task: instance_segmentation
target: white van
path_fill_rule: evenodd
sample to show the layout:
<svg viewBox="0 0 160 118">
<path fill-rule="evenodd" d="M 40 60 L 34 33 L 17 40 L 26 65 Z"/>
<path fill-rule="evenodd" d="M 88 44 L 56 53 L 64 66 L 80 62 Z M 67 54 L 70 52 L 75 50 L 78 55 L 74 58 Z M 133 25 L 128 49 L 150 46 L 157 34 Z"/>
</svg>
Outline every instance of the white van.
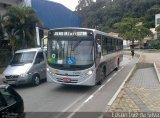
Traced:
<svg viewBox="0 0 160 118">
<path fill-rule="evenodd" d="M 5 77 L 4 82 L 10 84 L 15 85 L 26 84 L 31 83 L 33 85 L 39 85 L 41 80 L 44 79 L 46 79 L 46 50 L 39 48 L 33 48 L 29 49 L 25 49 L 16 51 L 14 56 L 7 68 L 5 69 L 3 73 Z"/>
</svg>

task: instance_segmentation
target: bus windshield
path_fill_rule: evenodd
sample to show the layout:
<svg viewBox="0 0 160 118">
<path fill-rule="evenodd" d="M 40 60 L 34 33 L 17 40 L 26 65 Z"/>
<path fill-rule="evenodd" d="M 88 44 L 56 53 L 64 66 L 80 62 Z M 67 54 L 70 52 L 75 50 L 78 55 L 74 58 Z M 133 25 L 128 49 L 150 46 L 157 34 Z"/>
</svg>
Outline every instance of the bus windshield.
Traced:
<svg viewBox="0 0 160 118">
<path fill-rule="evenodd" d="M 52 67 L 59 69 L 68 70 L 78 70 L 87 68 L 93 65 L 94 61 L 93 50 L 94 49 L 93 46 L 94 42 L 93 44 L 94 38 L 91 36 L 77 36 L 73 35 L 67 36 L 61 36 L 57 35 L 55 36 L 49 37 L 48 44 L 48 64 Z"/>
</svg>

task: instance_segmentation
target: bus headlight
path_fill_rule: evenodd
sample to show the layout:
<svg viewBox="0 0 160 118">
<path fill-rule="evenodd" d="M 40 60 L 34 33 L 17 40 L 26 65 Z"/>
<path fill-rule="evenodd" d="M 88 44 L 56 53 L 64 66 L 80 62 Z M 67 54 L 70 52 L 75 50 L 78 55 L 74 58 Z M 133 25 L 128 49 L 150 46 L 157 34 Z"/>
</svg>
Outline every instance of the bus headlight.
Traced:
<svg viewBox="0 0 160 118">
<path fill-rule="evenodd" d="M 55 75 L 55 73 L 50 71 L 50 69 L 48 68 L 46 68 L 47 72 L 52 75 Z"/>
<path fill-rule="evenodd" d="M 93 70 L 89 70 L 87 73 L 88 77 L 89 76 L 93 74 Z"/>
</svg>

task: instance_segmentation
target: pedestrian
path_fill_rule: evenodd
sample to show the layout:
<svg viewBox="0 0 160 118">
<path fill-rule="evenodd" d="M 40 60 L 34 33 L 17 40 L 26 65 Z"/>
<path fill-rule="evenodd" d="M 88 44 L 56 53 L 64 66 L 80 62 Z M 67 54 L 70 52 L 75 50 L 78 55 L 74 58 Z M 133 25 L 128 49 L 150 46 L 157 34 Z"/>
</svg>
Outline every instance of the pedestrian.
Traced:
<svg viewBox="0 0 160 118">
<path fill-rule="evenodd" d="M 134 49 L 132 49 L 131 51 L 132 59 L 134 56 Z"/>
</svg>

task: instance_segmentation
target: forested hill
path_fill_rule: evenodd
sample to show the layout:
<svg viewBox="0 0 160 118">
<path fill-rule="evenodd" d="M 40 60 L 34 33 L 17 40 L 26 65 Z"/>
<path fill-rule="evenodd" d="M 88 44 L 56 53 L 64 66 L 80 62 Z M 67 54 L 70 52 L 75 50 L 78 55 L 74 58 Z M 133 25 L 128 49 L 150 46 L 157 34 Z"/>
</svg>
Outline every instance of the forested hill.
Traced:
<svg viewBox="0 0 160 118">
<path fill-rule="evenodd" d="M 96 27 L 101 30 L 107 32 L 112 31 L 112 25 L 117 22 L 118 22 L 123 18 L 127 17 L 140 18 L 140 17 L 145 20 L 144 21 L 145 26 L 149 28 L 154 27 L 155 23 L 155 14 L 160 13 L 160 0 L 97 0 L 97 2 L 95 3 L 90 4 L 89 6 L 85 7 L 78 11 L 75 12 L 80 15 L 82 18 L 82 27 L 94 28 Z"/>
</svg>

